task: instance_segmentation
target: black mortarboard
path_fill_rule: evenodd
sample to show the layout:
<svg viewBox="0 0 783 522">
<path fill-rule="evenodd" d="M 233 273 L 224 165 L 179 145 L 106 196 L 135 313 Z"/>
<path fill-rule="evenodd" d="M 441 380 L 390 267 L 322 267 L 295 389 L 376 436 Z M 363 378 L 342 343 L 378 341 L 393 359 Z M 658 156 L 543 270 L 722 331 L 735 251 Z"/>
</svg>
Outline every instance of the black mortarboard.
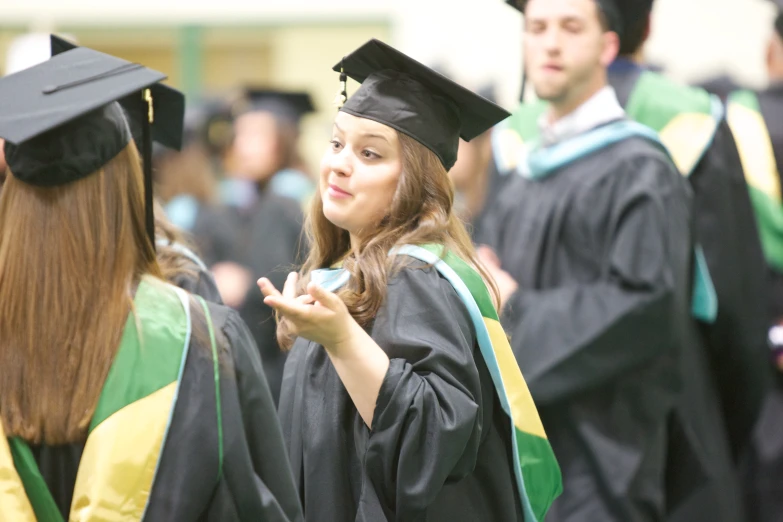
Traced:
<svg viewBox="0 0 783 522">
<path fill-rule="evenodd" d="M 185 106 L 185 99 L 183 94 L 179 91 L 161 83 L 157 83 L 149 87 L 153 101 L 154 121 L 152 125 L 152 140 L 174 150 L 179 150 L 182 146 Z M 126 111 L 134 138 L 140 151 L 142 148 L 142 121 L 146 116 L 146 103 L 135 93 L 127 97 L 118 100 Z M 54 56 L 78 47 L 75 44 L 51 34 L 51 55 Z M 140 105 L 143 110 L 139 110 Z"/>
<path fill-rule="evenodd" d="M 5 154 L 8 167 L 17 179 L 26 183 L 42 186 L 62 185 L 86 177 L 113 159 L 129 143 L 132 136 L 125 112 L 116 101 L 136 96 L 139 107 L 147 106 L 144 112 L 148 117 L 155 115 L 143 98 L 149 98 L 150 88 L 166 77 L 163 73 L 87 48 L 74 48 L 38 65 L 0 79 L 0 137 L 5 138 Z M 151 185 L 148 180 L 151 146 L 144 146 L 145 192 L 148 232 L 153 234 Z M 145 144 L 151 144 L 149 119 L 143 119 L 142 130 L 146 137 Z"/>
<path fill-rule="evenodd" d="M 265 88 L 251 87 L 245 89 L 241 97 L 232 104 L 232 113 L 234 117 L 251 112 L 269 112 L 279 118 L 298 123 L 302 116 L 315 111 L 310 94 L 305 92 L 292 92 Z"/>
<path fill-rule="evenodd" d="M 460 136 L 468 142 L 510 115 L 507 111 L 382 42 L 372 39 L 344 58 L 333 69 L 363 84 L 339 109 L 352 115 L 377 121 L 413 138 L 434 152 L 448 171 L 456 161 Z"/>
</svg>

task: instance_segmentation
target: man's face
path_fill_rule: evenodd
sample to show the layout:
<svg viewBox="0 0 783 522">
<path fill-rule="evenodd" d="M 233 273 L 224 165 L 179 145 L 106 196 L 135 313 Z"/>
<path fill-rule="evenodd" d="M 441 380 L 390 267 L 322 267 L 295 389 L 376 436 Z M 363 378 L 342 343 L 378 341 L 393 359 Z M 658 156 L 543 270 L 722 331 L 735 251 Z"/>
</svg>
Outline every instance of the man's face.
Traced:
<svg viewBox="0 0 783 522">
<path fill-rule="evenodd" d="M 616 55 L 617 49 L 612 43 L 616 35 L 606 32 L 602 26 L 599 15 L 599 8 L 594 0 L 530 0 L 525 11 L 525 65 L 528 76 L 539 98 L 555 103 L 562 103 L 578 96 L 596 82 L 596 77 L 609 65 Z"/>
</svg>

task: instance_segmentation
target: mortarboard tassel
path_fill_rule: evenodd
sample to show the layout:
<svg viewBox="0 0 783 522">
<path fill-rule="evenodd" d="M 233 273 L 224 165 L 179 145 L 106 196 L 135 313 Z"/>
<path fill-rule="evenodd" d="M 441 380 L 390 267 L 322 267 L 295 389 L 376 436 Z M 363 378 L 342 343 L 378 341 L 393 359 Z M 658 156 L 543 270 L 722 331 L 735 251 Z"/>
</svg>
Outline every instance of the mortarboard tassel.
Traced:
<svg viewBox="0 0 783 522">
<path fill-rule="evenodd" d="M 340 90 L 335 98 L 334 104 L 339 108 L 343 106 L 347 100 L 347 76 L 344 71 L 344 67 L 341 65 L 339 80 L 340 80 Z M 344 63 L 344 57 L 343 60 Z"/>
<path fill-rule="evenodd" d="M 152 173 L 152 145 L 151 126 L 154 121 L 154 113 L 153 100 L 150 89 L 144 89 L 142 96 L 147 105 L 147 118 L 143 118 L 142 130 L 143 134 L 143 152 L 144 186 L 145 210 L 145 221 L 147 232 L 154 250 L 156 242 L 153 200 Z"/>
</svg>

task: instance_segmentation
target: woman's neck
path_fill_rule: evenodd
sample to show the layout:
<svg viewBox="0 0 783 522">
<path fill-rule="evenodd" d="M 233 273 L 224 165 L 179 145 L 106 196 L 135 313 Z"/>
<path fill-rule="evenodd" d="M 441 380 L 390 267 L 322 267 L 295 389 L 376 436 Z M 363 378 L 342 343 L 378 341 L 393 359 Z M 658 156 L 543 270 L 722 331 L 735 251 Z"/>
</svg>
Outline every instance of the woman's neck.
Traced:
<svg viewBox="0 0 783 522">
<path fill-rule="evenodd" d="M 361 244 L 361 240 L 358 235 L 354 234 L 355 233 L 350 233 L 350 238 L 351 250 L 352 251 L 347 254 L 354 253 L 358 253 L 360 249 Z"/>
</svg>

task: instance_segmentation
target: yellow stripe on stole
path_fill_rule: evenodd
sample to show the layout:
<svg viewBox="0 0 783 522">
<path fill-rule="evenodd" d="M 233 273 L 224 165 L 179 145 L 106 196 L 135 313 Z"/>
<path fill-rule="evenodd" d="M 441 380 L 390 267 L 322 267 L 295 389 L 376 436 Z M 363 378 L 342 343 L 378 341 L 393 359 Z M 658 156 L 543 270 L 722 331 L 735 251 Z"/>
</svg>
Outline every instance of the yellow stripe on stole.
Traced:
<svg viewBox="0 0 783 522">
<path fill-rule="evenodd" d="M 781 202 L 781 193 L 780 180 L 771 140 L 766 125 L 761 114 L 737 103 L 730 103 L 727 112 L 727 118 L 736 142 L 747 183 L 751 186 L 759 190 L 777 202 Z"/>
<path fill-rule="evenodd" d="M 36 518 L 20 477 L 16 470 L 8 442 L 0 422 L 0 520 L 4 521 L 25 522 L 36 522 Z"/>
<path fill-rule="evenodd" d="M 490 338 L 494 348 L 501 376 L 503 381 L 511 411 L 516 427 L 521 431 L 546 439 L 547 437 L 536 407 L 502 327 L 497 320 L 484 317 L 484 321 L 488 329 Z"/>
<path fill-rule="evenodd" d="M 704 151 L 712 139 L 715 132 L 715 119 L 712 115 L 697 113 L 683 113 L 672 119 L 659 133 L 660 140 L 668 149 L 677 168 L 684 175 L 689 175 L 703 155 Z"/>
<path fill-rule="evenodd" d="M 126 406 L 113 414 L 94 429 L 88 438 L 78 471 L 70 517 L 70 522 L 103 521 L 140 521 L 147 505 L 178 382 L 174 382 L 148 396 Z"/>
</svg>

